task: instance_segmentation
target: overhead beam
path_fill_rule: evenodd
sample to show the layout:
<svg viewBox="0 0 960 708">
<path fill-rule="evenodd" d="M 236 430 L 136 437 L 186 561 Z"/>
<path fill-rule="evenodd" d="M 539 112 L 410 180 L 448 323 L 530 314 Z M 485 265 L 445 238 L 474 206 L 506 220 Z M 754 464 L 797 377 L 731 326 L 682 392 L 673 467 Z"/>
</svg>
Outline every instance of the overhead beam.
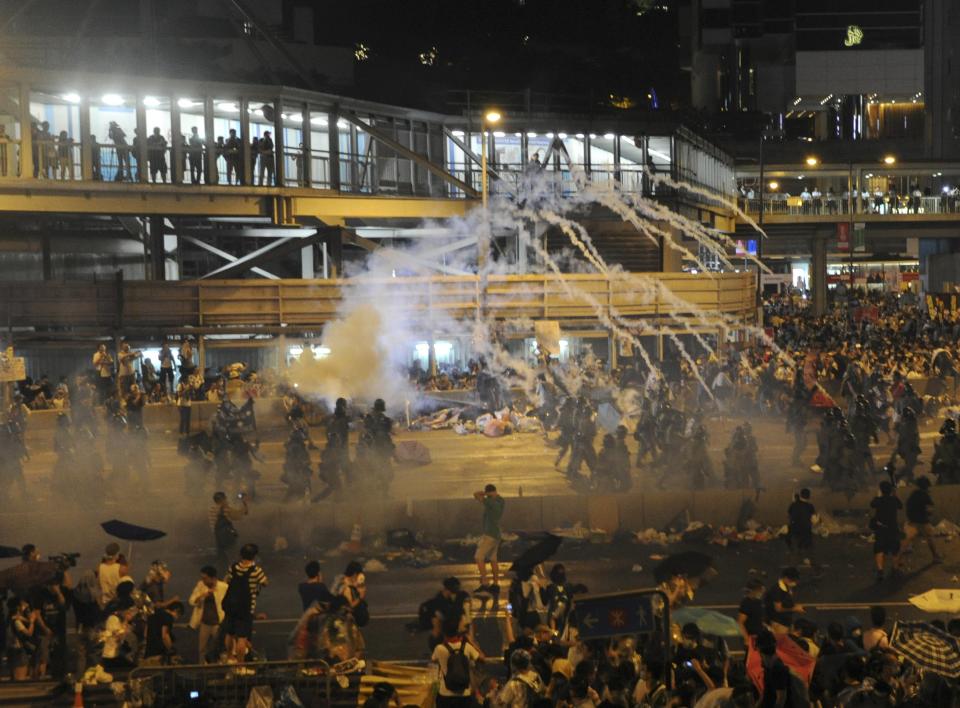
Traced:
<svg viewBox="0 0 960 708">
<path fill-rule="evenodd" d="M 255 250 L 224 265 L 202 276 L 201 279 L 228 279 L 236 277 L 249 270 L 268 259 L 275 257 L 278 250 L 285 245 L 294 243 L 298 249 L 304 245 L 300 239 L 283 238 L 278 239 L 263 247 Z"/>
<path fill-rule="evenodd" d="M 300 227 L 249 227 L 231 226 L 220 228 L 203 228 L 189 227 L 180 229 L 180 233 L 195 236 L 199 238 L 213 236 L 255 238 L 285 238 L 304 239 L 316 234 L 316 229 Z"/>
<path fill-rule="evenodd" d="M 410 149 L 383 133 L 378 129 L 365 123 L 355 114 L 344 111 L 338 115 L 386 146 L 403 156 L 414 161 L 425 169 L 464 192 L 468 196 L 475 198 L 480 197 L 479 192 L 448 172 L 442 167 L 432 162 L 422 155 Z"/>
<path fill-rule="evenodd" d="M 306 238 L 298 238 L 282 239 L 238 259 L 202 277 L 201 279 L 209 279 L 214 277 L 227 278 L 235 277 L 237 273 L 247 269 L 251 270 L 261 263 L 271 259 L 282 258 L 312 246 L 328 238 L 330 230 L 318 231 L 312 229 L 312 234 Z M 230 268 L 243 269 L 236 272 L 230 272 Z"/>
<path fill-rule="evenodd" d="M 189 236 L 182 236 L 176 234 L 185 241 L 193 244 L 200 248 L 220 257 L 231 263 L 239 259 L 238 258 L 199 239 Z M 258 267 L 251 267 L 249 270 L 265 278 L 273 280 L 280 280 L 279 276 Z"/>
</svg>

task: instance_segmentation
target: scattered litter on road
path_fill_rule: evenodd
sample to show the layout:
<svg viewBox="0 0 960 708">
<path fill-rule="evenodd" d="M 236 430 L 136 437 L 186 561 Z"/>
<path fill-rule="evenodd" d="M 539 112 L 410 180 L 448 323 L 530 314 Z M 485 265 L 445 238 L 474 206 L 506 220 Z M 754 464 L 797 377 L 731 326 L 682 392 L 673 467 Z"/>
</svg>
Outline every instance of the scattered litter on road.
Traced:
<svg viewBox="0 0 960 708">
<path fill-rule="evenodd" d="M 363 569 L 365 573 L 373 573 L 386 572 L 387 570 L 386 564 L 375 558 L 369 560 L 364 564 Z"/>
</svg>

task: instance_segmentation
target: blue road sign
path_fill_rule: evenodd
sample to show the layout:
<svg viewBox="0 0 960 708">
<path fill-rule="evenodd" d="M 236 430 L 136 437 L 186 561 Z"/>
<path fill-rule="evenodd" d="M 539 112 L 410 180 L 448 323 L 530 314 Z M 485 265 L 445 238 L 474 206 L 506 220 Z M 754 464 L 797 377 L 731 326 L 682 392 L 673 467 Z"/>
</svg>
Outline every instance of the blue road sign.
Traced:
<svg viewBox="0 0 960 708">
<path fill-rule="evenodd" d="M 576 623 L 581 639 L 594 639 L 622 635 L 629 635 L 650 632 L 657 630 L 654 618 L 654 602 L 659 596 L 656 591 L 643 591 L 601 596 L 577 598 L 575 602 L 575 613 Z"/>
</svg>

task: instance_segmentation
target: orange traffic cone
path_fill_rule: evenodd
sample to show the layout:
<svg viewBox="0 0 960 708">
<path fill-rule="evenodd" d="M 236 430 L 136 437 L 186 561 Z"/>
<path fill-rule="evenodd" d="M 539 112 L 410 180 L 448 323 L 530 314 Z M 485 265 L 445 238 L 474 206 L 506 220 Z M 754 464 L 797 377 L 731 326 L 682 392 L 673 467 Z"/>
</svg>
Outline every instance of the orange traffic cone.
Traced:
<svg viewBox="0 0 960 708">
<path fill-rule="evenodd" d="M 83 689 L 83 685 L 82 681 L 80 681 L 75 683 L 75 694 L 73 704 L 72 703 L 73 708 L 84 708 Z"/>
</svg>

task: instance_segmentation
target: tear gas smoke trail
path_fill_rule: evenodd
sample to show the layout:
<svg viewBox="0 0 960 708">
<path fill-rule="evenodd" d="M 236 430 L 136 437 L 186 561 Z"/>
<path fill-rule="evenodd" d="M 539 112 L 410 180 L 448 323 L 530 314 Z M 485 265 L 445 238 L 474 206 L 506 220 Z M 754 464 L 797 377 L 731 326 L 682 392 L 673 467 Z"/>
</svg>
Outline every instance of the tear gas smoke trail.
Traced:
<svg viewBox="0 0 960 708">
<path fill-rule="evenodd" d="M 611 305 L 609 318 L 603 311 L 602 304 L 592 298 L 588 298 L 585 293 L 578 293 L 579 297 L 589 302 L 594 308 L 600 318 L 612 329 L 627 336 L 639 349 L 646 364 L 652 368 L 659 368 L 653 366 L 652 362 L 639 340 L 629 329 L 623 329 L 624 326 L 630 327 L 634 324 L 620 316 Z M 703 385 L 709 396 L 713 398 L 712 392 L 705 382 L 700 373 L 695 361 L 675 335 L 668 333 L 682 355 L 691 367 L 693 375 Z M 559 269 L 546 252 L 539 244 L 535 243 L 534 248 L 555 272 L 569 295 L 573 292 L 564 279 Z M 713 353 L 713 349 L 699 334 L 686 326 L 685 329 L 691 333 L 709 353 Z M 529 211 L 527 209 L 517 210 L 518 215 L 522 216 Z M 694 311 L 698 310 L 691 303 L 683 303 L 689 308 Z M 663 284 L 659 283 L 661 291 L 665 290 Z"/>
<path fill-rule="evenodd" d="M 631 224 L 649 239 L 659 248 L 663 244 L 678 252 L 683 256 L 694 262 L 705 272 L 709 272 L 707 266 L 701 262 L 699 258 L 688 249 L 674 240 L 671 236 L 654 225 L 641 221 L 637 214 L 630 208 L 623 204 L 611 189 L 610 191 L 605 193 L 598 191 L 593 194 L 596 202 L 608 208 L 619 216 L 624 221 Z M 651 230 L 662 233 L 664 237 L 661 244 L 650 232 Z"/>
<path fill-rule="evenodd" d="M 591 264 L 600 272 L 606 273 L 607 269 L 606 265 L 590 239 L 585 229 L 582 225 L 541 208 L 537 210 L 537 214 L 543 221 L 559 227 L 572 243 L 576 247 L 580 250 Z"/>
<path fill-rule="evenodd" d="M 683 234 L 692 238 L 718 258 L 725 267 L 733 269 L 736 267 L 729 258 L 724 243 L 728 241 L 730 246 L 736 245 L 719 231 L 707 228 L 671 210 L 665 206 L 654 201 L 639 196 L 621 195 L 614 193 L 616 197 L 628 205 L 628 208 L 636 210 L 649 219 L 657 221 L 663 221 L 676 228 Z M 659 233 L 666 235 L 669 234 L 658 227 L 651 225 Z M 699 260 L 698 265 L 705 267 Z"/>
<path fill-rule="evenodd" d="M 767 238 L 766 232 L 747 214 L 733 201 L 726 199 L 724 196 L 710 190 L 695 186 L 685 182 L 678 182 L 669 177 L 650 174 L 652 179 L 669 187 L 690 192 L 722 204 L 730 208 L 747 222 L 753 229 L 761 234 L 763 238 Z M 772 272 L 755 257 L 746 253 L 747 258 L 752 261 L 767 272 Z M 731 240 L 725 234 L 724 239 Z"/>
<path fill-rule="evenodd" d="M 625 212 L 619 205 L 625 203 L 622 191 L 616 187 L 621 183 L 614 181 L 612 185 L 596 185 L 590 176 L 580 169 L 576 169 L 571 166 L 578 189 L 571 199 L 577 202 L 586 204 L 599 203 L 614 211 L 624 220 L 632 224 L 660 248 L 660 243 L 650 234 L 651 230 L 660 235 L 669 246 L 696 263 L 700 269 L 709 274 L 709 269 L 690 251 L 677 242 L 666 232 L 652 224 L 644 225 L 629 212 Z M 726 254 L 723 248 L 719 247 L 709 233 L 701 233 L 699 237 L 690 226 L 694 223 L 658 204 L 654 203 L 656 209 L 646 215 L 652 218 L 659 216 L 688 234 L 717 256 L 728 267 L 735 267 L 726 258 Z"/>
<path fill-rule="evenodd" d="M 593 308 L 598 319 L 615 332 L 630 339 L 640 353 L 641 357 L 650 369 L 659 371 L 659 367 L 655 365 L 637 337 L 632 332 L 622 330 L 604 311 L 603 305 L 589 294 L 578 290 L 574 290 L 564 278 L 562 273 L 547 251 L 537 241 L 532 241 L 531 246 L 555 274 L 556 280 L 572 300 L 581 299 Z"/>
</svg>

